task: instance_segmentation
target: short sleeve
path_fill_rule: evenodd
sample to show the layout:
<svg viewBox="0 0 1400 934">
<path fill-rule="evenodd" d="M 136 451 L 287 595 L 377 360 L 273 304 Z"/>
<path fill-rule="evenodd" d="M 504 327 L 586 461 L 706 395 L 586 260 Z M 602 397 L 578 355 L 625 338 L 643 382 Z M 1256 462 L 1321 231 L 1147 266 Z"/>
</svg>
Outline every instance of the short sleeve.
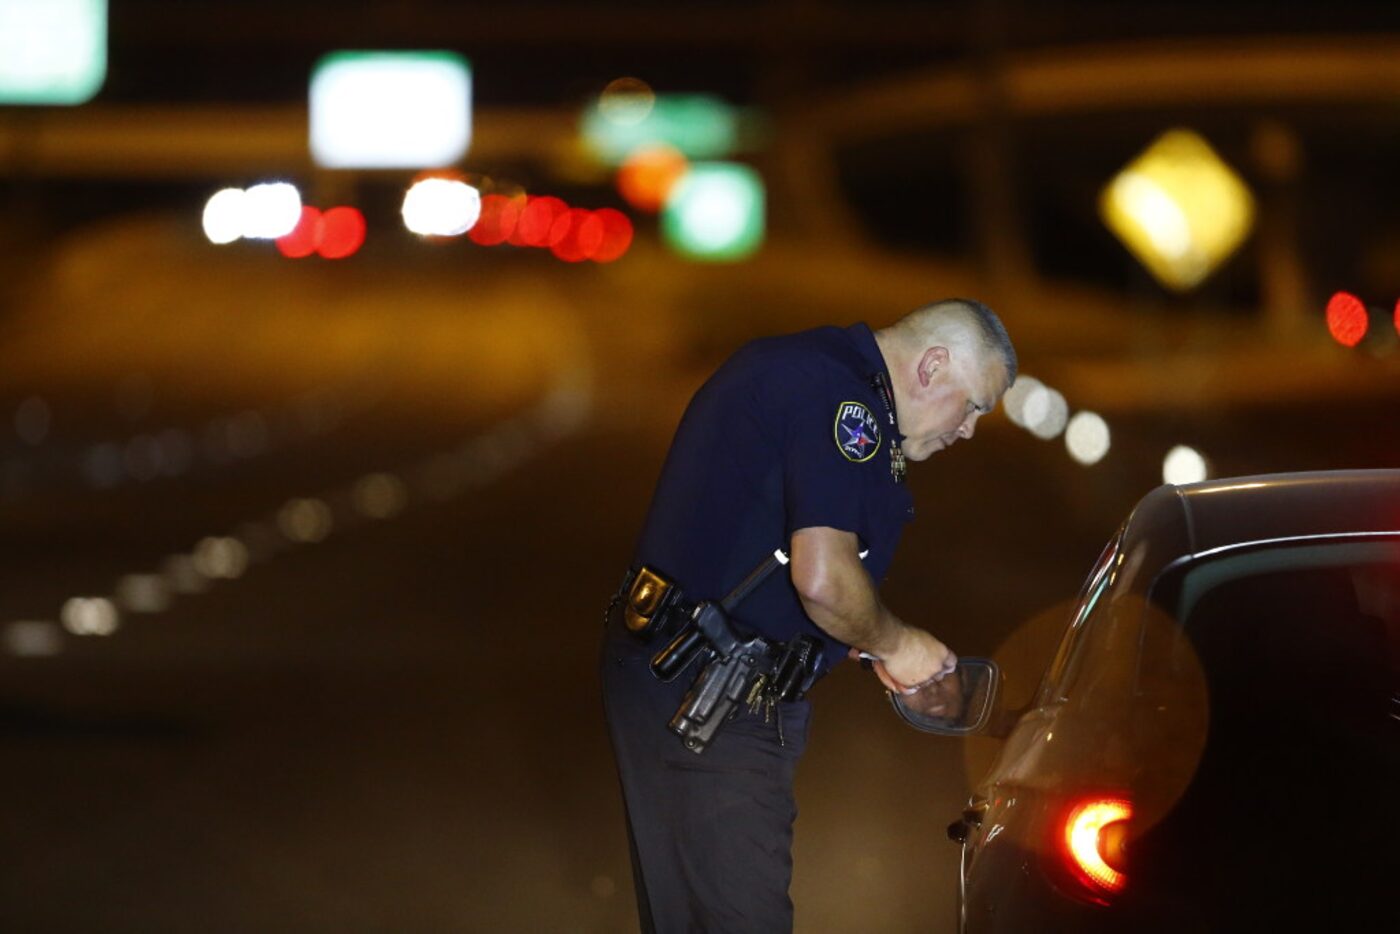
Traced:
<svg viewBox="0 0 1400 934">
<path fill-rule="evenodd" d="M 879 469 L 879 457 L 887 441 L 871 408 L 857 393 L 847 393 L 808 383 L 809 390 L 790 402 L 785 428 L 783 458 L 786 535 L 802 528 L 824 526 L 855 533 L 865 545 L 869 543 L 872 478 Z"/>
</svg>

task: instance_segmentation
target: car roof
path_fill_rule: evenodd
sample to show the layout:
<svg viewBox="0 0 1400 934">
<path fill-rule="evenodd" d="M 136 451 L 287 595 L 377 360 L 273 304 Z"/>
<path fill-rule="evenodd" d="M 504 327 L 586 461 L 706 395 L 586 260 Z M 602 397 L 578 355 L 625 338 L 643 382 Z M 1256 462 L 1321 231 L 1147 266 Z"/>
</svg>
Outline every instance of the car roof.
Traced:
<svg viewBox="0 0 1400 934">
<path fill-rule="evenodd" d="M 1160 486 L 1142 498 L 1125 522 L 1119 547 L 1120 565 L 1130 577 L 1116 585 L 1142 591 L 1169 565 L 1232 547 L 1290 539 L 1400 533 L 1400 469 L 1378 469 L 1287 473 L 1237 477 L 1190 484 Z"/>
</svg>

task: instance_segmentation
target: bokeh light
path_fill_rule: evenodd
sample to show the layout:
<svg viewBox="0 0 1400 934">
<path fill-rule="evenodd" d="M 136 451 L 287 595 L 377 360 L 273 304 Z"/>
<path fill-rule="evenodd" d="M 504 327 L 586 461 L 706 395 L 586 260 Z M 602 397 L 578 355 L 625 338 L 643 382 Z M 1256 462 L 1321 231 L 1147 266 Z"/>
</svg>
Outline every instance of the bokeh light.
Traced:
<svg viewBox="0 0 1400 934">
<path fill-rule="evenodd" d="M 624 213 L 611 208 L 602 208 L 594 213 L 603 226 L 603 236 L 601 242 L 590 258 L 596 262 L 603 263 L 612 262 L 621 257 L 630 247 L 634 234 L 632 222 Z"/>
<path fill-rule="evenodd" d="M 428 177 L 416 181 L 406 193 L 402 206 L 402 215 L 406 228 L 421 236 L 451 237 L 465 233 L 478 221 L 481 209 L 481 199 L 477 189 L 460 180 L 437 177 Z"/>
<path fill-rule="evenodd" d="M 1170 484 L 1188 484 L 1202 481 L 1208 477 L 1208 466 L 1204 457 L 1198 451 L 1188 446 L 1180 445 L 1170 449 L 1163 462 L 1163 482 Z"/>
<path fill-rule="evenodd" d="M 1097 463 L 1106 455 L 1110 447 L 1110 433 L 1106 421 L 1096 413 L 1089 411 L 1082 411 L 1075 414 L 1069 421 L 1065 429 L 1065 444 L 1071 456 L 1078 462 L 1087 466 Z"/>
<path fill-rule="evenodd" d="M 328 505 L 319 499 L 309 498 L 301 498 L 288 501 L 278 512 L 277 521 L 279 529 L 290 540 L 303 543 L 313 543 L 322 541 L 329 535 L 332 528 L 332 516 Z"/>
<path fill-rule="evenodd" d="M 471 131 L 471 78 L 469 62 L 461 56 L 450 52 L 335 52 L 320 59 L 314 69 L 309 88 L 309 125 L 311 154 L 318 165 L 334 168 L 412 168 L 448 166 L 460 160 L 469 147 Z"/>
<path fill-rule="evenodd" d="M 1197 134 L 1184 128 L 1164 132 L 1106 186 L 1100 196 L 1099 209 L 1103 222 L 1158 281 L 1170 289 L 1182 291 L 1195 286 L 1234 253 L 1251 229 L 1254 217 L 1254 197 L 1234 170 Z"/>
<path fill-rule="evenodd" d="M 205 235 L 212 243 L 220 245 L 231 243 L 241 238 L 245 227 L 245 209 L 246 193 L 241 188 L 226 188 L 217 192 L 207 200 L 203 213 L 202 224 Z"/>
<path fill-rule="evenodd" d="M 654 213 L 660 210 L 676 185 L 689 169 L 689 163 L 685 156 L 675 147 L 664 144 L 654 144 L 641 147 L 626 158 L 616 175 L 617 190 L 627 202 L 638 210 Z"/>
<path fill-rule="evenodd" d="M 403 481 L 393 474 L 385 473 L 375 473 L 364 476 L 356 483 L 352 492 L 352 499 L 355 509 L 364 516 L 375 519 L 387 519 L 398 515 L 406 505 L 407 497 L 407 488 Z"/>
<path fill-rule="evenodd" d="M 254 185 L 246 190 L 243 205 L 243 237 L 251 239 L 276 239 L 289 233 L 296 227 L 302 216 L 302 202 L 299 192 L 294 185 L 284 182 L 273 182 Z"/>
<path fill-rule="evenodd" d="M 604 223 L 594 212 L 574 207 L 556 223 L 556 228 L 567 220 L 567 229 L 563 236 L 556 239 L 552 236 L 551 250 L 556 257 L 567 262 L 580 262 L 594 255 L 603 243 L 605 232 Z"/>
<path fill-rule="evenodd" d="M 337 206 L 326 211 L 322 220 L 321 235 L 317 251 L 321 257 L 332 260 L 346 258 L 357 252 L 365 241 L 367 226 L 363 215 L 357 208 L 346 206 Z"/>
<path fill-rule="evenodd" d="M 275 243 L 280 253 L 289 258 L 300 258 L 308 256 L 315 252 L 321 241 L 323 218 L 322 212 L 314 206 L 303 205 L 301 215 L 295 227 L 288 233 L 276 239 Z"/>
<path fill-rule="evenodd" d="M 204 577 L 212 579 L 234 579 L 242 575 L 246 569 L 249 561 L 248 549 L 236 538 L 224 536 L 210 536 L 200 540 L 193 550 L 192 559 L 195 567 Z"/>
<path fill-rule="evenodd" d="M 1400 300 L 1397 300 L 1393 315 L 1393 323 L 1398 336 L 1400 334 Z"/>
<path fill-rule="evenodd" d="M 106 77 L 108 34 L 108 0 L 0 0 L 0 105 L 9 104 L 75 105 L 84 103 L 96 95 Z"/>
<path fill-rule="evenodd" d="M 74 635 L 87 636 L 106 636 L 112 634 L 118 627 L 119 615 L 115 605 L 109 599 L 98 597 L 73 597 L 64 602 L 60 612 L 60 620 L 64 628 Z"/>
<path fill-rule="evenodd" d="M 724 159 L 737 148 L 739 133 L 739 117 L 733 108 L 721 99 L 707 95 L 682 95 L 664 94 L 656 96 L 653 106 L 636 123 L 618 123 L 608 118 L 599 106 L 589 104 L 582 114 L 581 132 L 585 143 L 592 155 L 608 165 L 618 165 L 640 147 L 661 143 L 675 147 L 691 159 Z"/>
<path fill-rule="evenodd" d="M 756 251 L 763 241 L 765 225 L 765 194 L 762 179 L 752 168 L 736 163 L 695 163 L 674 189 L 663 210 L 662 230 L 668 244 L 684 255 L 697 259 L 724 261 L 743 259 Z"/>
<path fill-rule="evenodd" d="M 7 650 L 12 654 L 19 657 L 47 657 L 59 654 L 62 649 L 62 634 L 58 627 L 50 621 L 32 620 L 22 620 L 10 623 L 5 629 L 4 642 Z"/>
<path fill-rule="evenodd" d="M 505 242 L 513 235 L 525 204 L 525 198 L 519 195 L 514 197 L 495 193 L 482 196 L 480 215 L 477 222 L 468 233 L 469 239 L 478 244 L 486 246 L 498 245 Z"/>
<path fill-rule="evenodd" d="M 1003 409 L 1009 419 L 1018 426 L 1025 428 L 1024 406 L 1027 398 L 1035 389 L 1042 388 L 1043 384 L 1036 378 L 1022 374 L 1017 377 L 1013 384 L 1004 395 L 1002 402 Z"/>
<path fill-rule="evenodd" d="M 643 121 L 651 113 L 656 99 L 652 88 L 643 80 L 633 77 L 622 77 L 609 83 L 599 97 L 598 110 L 605 120 L 617 126 L 633 126 Z"/>
<path fill-rule="evenodd" d="M 547 246 L 556 221 L 561 216 L 567 213 L 569 207 L 560 199 L 553 196 L 532 196 L 527 199 L 515 229 L 508 241 L 514 245 L 541 247 Z"/>
<path fill-rule="evenodd" d="M 138 613 L 159 613 L 169 608 L 171 601 L 169 585 L 163 576 L 156 574 L 128 574 L 119 579 L 115 589 L 116 600 L 122 609 Z"/>
<path fill-rule="evenodd" d="M 1346 347 L 1354 347 L 1365 337 L 1369 324 L 1369 315 L 1363 302 L 1354 295 L 1344 291 L 1340 291 L 1331 296 L 1326 307 L 1326 322 L 1328 330 L 1334 340 Z"/>
<path fill-rule="evenodd" d="M 1026 423 L 1026 428 L 1034 435 L 1042 440 L 1049 440 L 1057 436 L 1065 429 L 1068 419 L 1068 405 L 1063 395 L 1056 390 L 1043 385 L 1032 390 L 1027 396 L 1022 410 Z"/>
</svg>

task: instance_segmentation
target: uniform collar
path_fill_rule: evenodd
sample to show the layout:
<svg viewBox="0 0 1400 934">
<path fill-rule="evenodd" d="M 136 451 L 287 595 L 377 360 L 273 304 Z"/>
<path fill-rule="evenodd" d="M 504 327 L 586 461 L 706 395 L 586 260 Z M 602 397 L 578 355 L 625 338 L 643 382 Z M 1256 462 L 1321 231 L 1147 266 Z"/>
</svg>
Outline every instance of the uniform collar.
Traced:
<svg viewBox="0 0 1400 934">
<path fill-rule="evenodd" d="M 845 332 L 867 363 L 868 369 L 864 375 L 872 380 L 877 373 L 883 375 L 886 385 L 892 387 L 893 383 L 885 360 L 872 330 L 866 323 L 859 322 L 845 329 Z M 897 413 L 895 413 L 895 432 L 898 441 L 902 441 L 905 437 L 898 429 Z"/>
</svg>

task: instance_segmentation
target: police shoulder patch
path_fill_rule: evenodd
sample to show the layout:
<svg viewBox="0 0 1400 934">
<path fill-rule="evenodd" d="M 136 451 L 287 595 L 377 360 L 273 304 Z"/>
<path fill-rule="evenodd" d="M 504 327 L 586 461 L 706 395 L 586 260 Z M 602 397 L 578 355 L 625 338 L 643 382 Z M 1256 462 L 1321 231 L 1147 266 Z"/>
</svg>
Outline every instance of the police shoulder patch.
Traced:
<svg viewBox="0 0 1400 934">
<path fill-rule="evenodd" d="M 834 429 L 836 443 L 842 455 L 848 460 L 859 463 L 870 460 L 880 448 L 881 436 L 877 419 L 868 407 L 860 402 L 845 401 L 837 407 Z"/>
</svg>

